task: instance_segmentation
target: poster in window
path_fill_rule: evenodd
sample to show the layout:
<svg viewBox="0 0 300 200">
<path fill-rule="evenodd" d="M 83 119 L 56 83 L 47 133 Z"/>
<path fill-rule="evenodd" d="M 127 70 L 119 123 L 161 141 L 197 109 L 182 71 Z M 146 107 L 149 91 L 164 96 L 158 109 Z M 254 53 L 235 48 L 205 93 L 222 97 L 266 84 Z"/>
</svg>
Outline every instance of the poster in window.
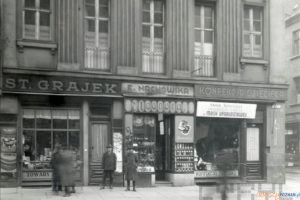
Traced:
<svg viewBox="0 0 300 200">
<path fill-rule="evenodd" d="M 246 151 L 247 157 L 247 161 L 259 161 L 259 128 L 247 128 L 247 153 Z"/>
<path fill-rule="evenodd" d="M 176 142 L 187 143 L 191 143 L 193 142 L 194 134 L 194 120 L 193 116 L 175 116 L 175 140 Z"/>
<path fill-rule="evenodd" d="M 118 132 L 114 132 L 116 133 L 113 133 L 113 140 L 114 152 L 116 155 L 117 159 L 117 163 L 116 172 L 120 172 L 121 174 L 122 170 L 122 143 L 123 137 L 122 139 L 122 134 Z"/>
<path fill-rule="evenodd" d="M 1 149 L 0 160 L 1 172 L 8 172 L 12 173 L 16 172 L 16 147 L 17 143 L 16 136 L 16 129 L 15 127 L 3 126 L 1 127 L 0 128 L 0 133 L 1 137 L 0 138 L 0 143 Z"/>
</svg>

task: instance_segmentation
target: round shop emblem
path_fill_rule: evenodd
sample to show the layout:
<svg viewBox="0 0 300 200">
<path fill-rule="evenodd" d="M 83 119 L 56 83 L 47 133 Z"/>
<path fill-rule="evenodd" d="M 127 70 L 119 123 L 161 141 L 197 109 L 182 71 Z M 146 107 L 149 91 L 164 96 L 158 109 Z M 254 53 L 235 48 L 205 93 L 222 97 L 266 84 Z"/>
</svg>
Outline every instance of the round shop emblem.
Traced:
<svg viewBox="0 0 300 200">
<path fill-rule="evenodd" d="M 157 108 L 158 112 L 162 113 L 164 109 L 164 105 L 162 101 L 158 101 L 158 103 Z"/>
<path fill-rule="evenodd" d="M 178 128 L 181 132 L 183 135 L 189 135 L 191 128 L 191 127 L 186 120 L 181 120 L 179 123 Z"/>
<path fill-rule="evenodd" d="M 170 111 L 171 113 L 175 113 L 176 111 L 176 104 L 173 100 L 170 104 Z"/>
<path fill-rule="evenodd" d="M 132 108 L 131 101 L 129 100 L 125 100 L 125 110 L 128 112 L 130 112 Z"/>
<path fill-rule="evenodd" d="M 146 112 L 150 112 L 151 111 L 152 105 L 150 101 L 146 101 L 145 104 L 145 110 Z"/>
<path fill-rule="evenodd" d="M 152 111 L 155 112 L 157 112 L 157 102 L 156 101 L 152 101 L 151 103 L 152 107 Z"/>
</svg>

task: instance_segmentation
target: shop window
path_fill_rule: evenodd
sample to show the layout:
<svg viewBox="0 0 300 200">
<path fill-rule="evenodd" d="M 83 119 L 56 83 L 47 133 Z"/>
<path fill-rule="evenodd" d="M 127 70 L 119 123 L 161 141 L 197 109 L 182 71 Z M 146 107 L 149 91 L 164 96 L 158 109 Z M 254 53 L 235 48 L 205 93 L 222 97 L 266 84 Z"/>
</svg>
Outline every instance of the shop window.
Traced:
<svg viewBox="0 0 300 200">
<path fill-rule="evenodd" d="M 243 56 L 246 57 L 250 57 L 261 58 L 263 55 L 263 11 L 262 7 L 252 6 L 248 6 L 248 5 L 244 7 L 243 28 Z"/>
<path fill-rule="evenodd" d="M 210 77 L 214 75 L 214 60 L 213 56 L 214 48 L 214 7 L 206 5 L 201 5 L 197 1 L 195 5 L 194 18 L 194 39 L 195 37 L 194 46 L 194 67 L 193 74 L 197 76 L 203 76 Z"/>
<path fill-rule="evenodd" d="M 84 39 L 85 45 L 85 68 L 90 69 L 94 69 L 108 71 L 109 69 L 109 58 L 110 58 L 109 54 L 110 50 L 109 40 L 110 24 L 109 26 L 110 21 L 110 17 L 109 0 L 85 0 L 85 14 L 84 25 L 85 35 Z"/>
<path fill-rule="evenodd" d="M 300 55 L 300 30 L 297 30 L 293 32 L 293 56 L 297 56 Z"/>
<path fill-rule="evenodd" d="M 23 39 L 42 40 L 51 40 L 53 39 L 52 32 L 53 27 L 52 26 L 52 4 L 50 0 L 23 0 L 23 14 L 22 12 L 23 17 L 22 21 L 23 25 Z"/>
<path fill-rule="evenodd" d="M 138 166 L 137 170 L 140 172 L 154 172 L 155 164 L 155 147 L 156 125 L 156 119 L 154 116 L 142 115 L 134 115 L 133 120 L 132 141 L 132 145 L 136 154 L 137 154 L 138 158 Z"/>
<path fill-rule="evenodd" d="M 240 126 L 241 122 L 239 120 L 221 119 L 217 119 L 197 118 L 196 122 L 195 145 L 195 166 L 195 170 L 206 171 L 215 171 L 214 175 L 219 176 L 218 172 L 223 171 L 225 165 L 228 172 L 229 170 L 230 175 L 238 175 L 239 157 L 239 144 Z"/>
<path fill-rule="evenodd" d="M 142 23 L 142 70 L 144 73 L 148 73 L 161 74 L 165 73 L 164 68 L 164 2 L 161 0 L 143 0 Z"/>
<path fill-rule="evenodd" d="M 79 155 L 80 139 L 80 114 L 79 110 L 38 109 L 24 109 L 22 117 L 23 147 L 23 165 L 24 169 L 44 169 L 50 168 L 49 162 L 55 146 L 58 144 L 64 147 L 69 147 L 76 151 Z"/>
</svg>

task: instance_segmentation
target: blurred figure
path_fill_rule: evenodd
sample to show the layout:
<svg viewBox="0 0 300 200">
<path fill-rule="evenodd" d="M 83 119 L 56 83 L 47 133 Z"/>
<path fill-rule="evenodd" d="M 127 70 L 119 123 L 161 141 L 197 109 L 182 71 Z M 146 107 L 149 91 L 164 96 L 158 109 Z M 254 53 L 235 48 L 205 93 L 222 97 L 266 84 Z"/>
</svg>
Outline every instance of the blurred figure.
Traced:
<svg viewBox="0 0 300 200">
<path fill-rule="evenodd" d="M 135 183 L 137 172 L 137 164 L 138 160 L 136 155 L 134 154 L 133 149 L 131 146 L 129 148 L 128 146 L 128 151 L 125 157 L 124 164 L 125 162 L 125 171 L 127 183 L 127 187 L 126 191 L 130 191 L 130 180 L 132 181 L 133 187 L 133 191 L 136 191 L 135 187 Z"/>
<path fill-rule="evenodd" d="M 52 183 L 53 181 L 52 188 L 53 192 L 63 191 L 62 190 L 61 179 L 60 177 L 59 168 L 61 160 L 61 146 L 60 144 L 56 144 L 55 147 L 50 163 L 53 170 L 52 175 Z"/>
<path fill-rule="evenodd" d="M 65 192 L 64 196 L 67 197 L 71 195 L 71 188 L 74 184 L 73 167 L 73 152 L 69 149 L 66 147 L 64 147 L 62 153 L 61 152 L 61 157 L 60 174 L 62 186 L 64 187 Z"/>
<path fill-rule="evenodd" d="M 116 169 L 116 155 L 117 154 L 113 153 L 113 149 L 112 145 L 108 145 L 107 148 L 107 152 L 104 153 L 102 159 L 102 164 L 104 171 L 103 181 L 102 186 L 100 189 L 104 189 L 106 184 L 106 179 L 108 175 L 110 180 L 109 184 L 109 188 L 112 189 L 113 179 L 113 174 Z"/>
</svg>

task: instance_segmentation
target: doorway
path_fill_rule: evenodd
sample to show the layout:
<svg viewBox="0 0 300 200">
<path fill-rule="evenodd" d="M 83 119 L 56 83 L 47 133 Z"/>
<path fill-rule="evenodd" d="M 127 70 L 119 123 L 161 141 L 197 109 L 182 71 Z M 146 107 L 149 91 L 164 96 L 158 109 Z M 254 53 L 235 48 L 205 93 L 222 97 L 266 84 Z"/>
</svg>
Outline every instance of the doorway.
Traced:
<svg viewBox="0 0 300 200">
<path fill-rule="evenodd" d="M 107 121 L 95 121 L 90 123 L 90 138 L 89 165 L 89 184 L 94 185 L 92 184 L 97 184 L 102 181 L 103 174 L 102 161 L 102 156 L 105 151 L 106 151 L 106 147 L 109 141 L 108 134 L 109 136 L 109 122 Z"/>
</svg>

